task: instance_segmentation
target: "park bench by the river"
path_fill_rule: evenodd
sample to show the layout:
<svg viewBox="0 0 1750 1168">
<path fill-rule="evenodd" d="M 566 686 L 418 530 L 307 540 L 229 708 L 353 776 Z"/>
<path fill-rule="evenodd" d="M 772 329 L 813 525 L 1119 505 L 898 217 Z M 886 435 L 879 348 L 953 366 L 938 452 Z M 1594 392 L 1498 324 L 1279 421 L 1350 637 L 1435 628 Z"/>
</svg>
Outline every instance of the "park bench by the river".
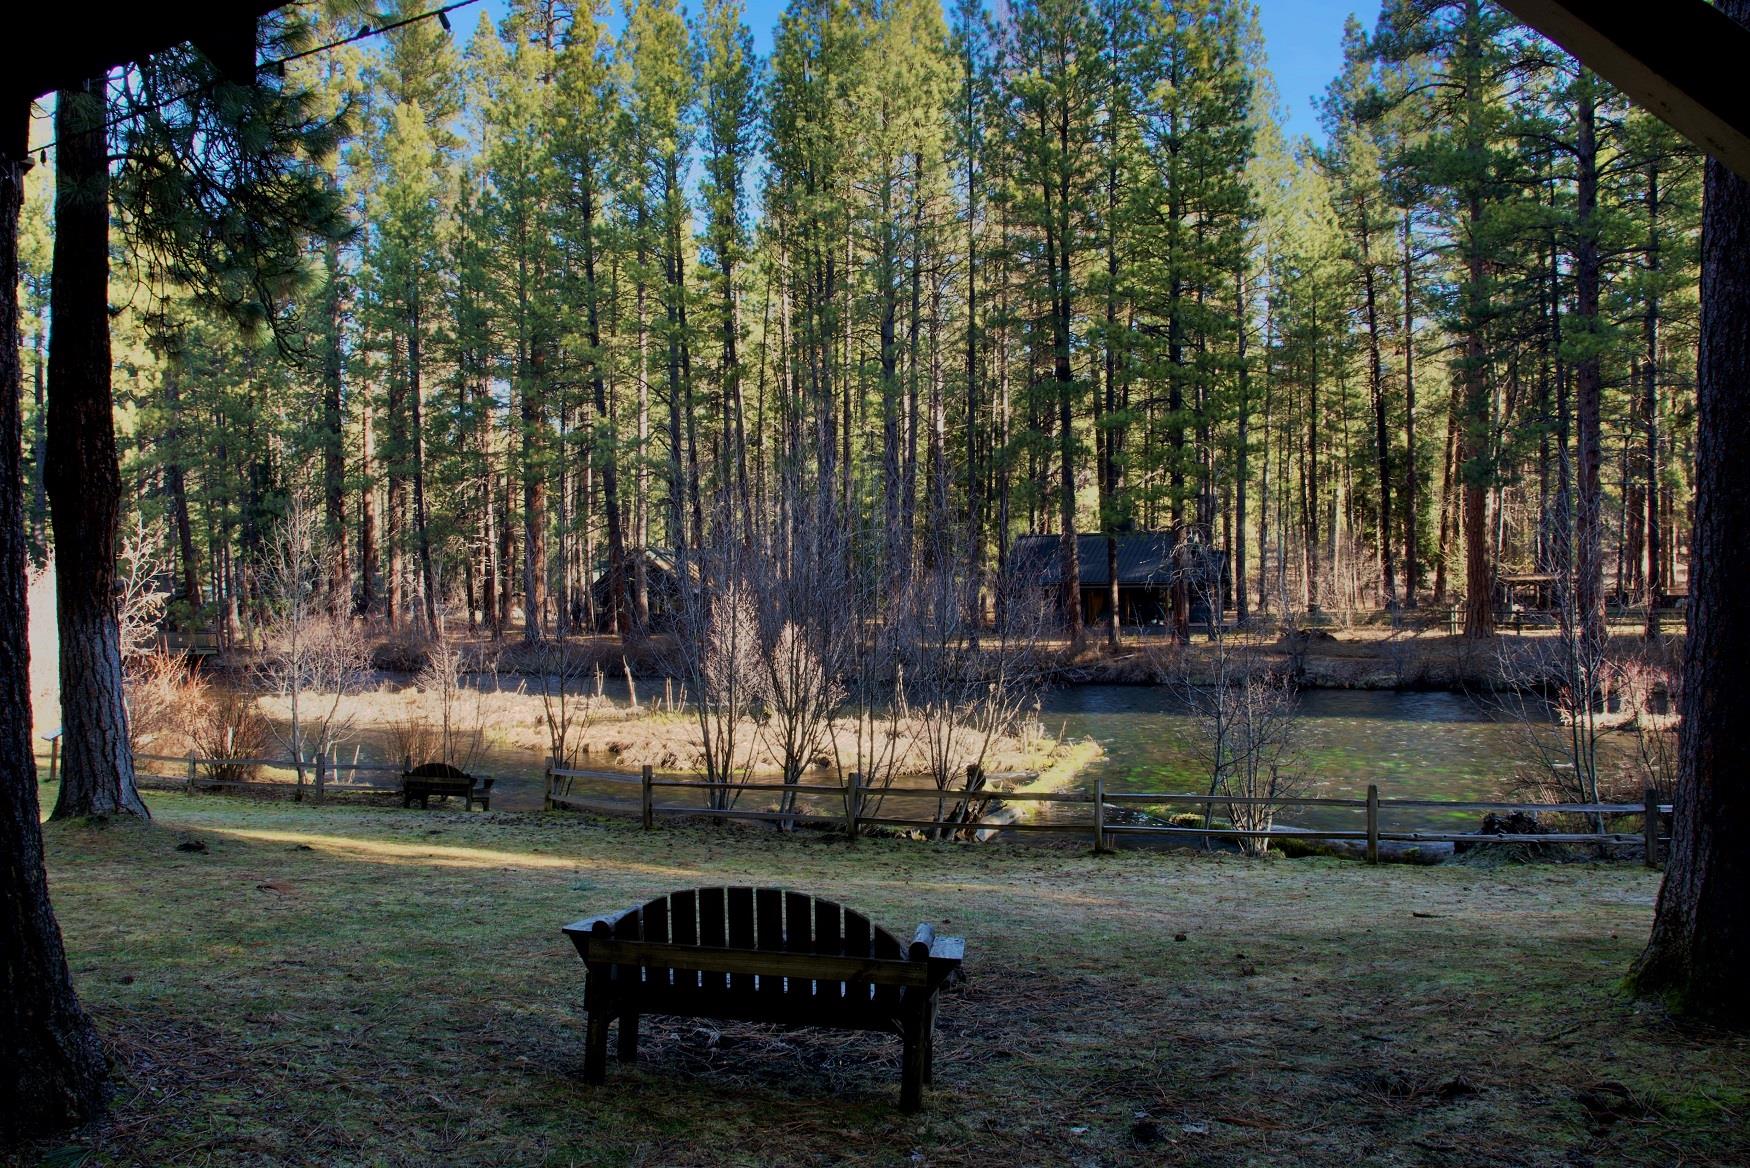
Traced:
<svg viewBox="0 0 1750 1168">
<path fill-rule="evenodd" d="M 434 796 L 455 796 L 464 799 L 466 810 L 471 810 L 477 801 L 483 810 L 490 810 L 490 795 L 493 779 L 476 777 L 444 763 L 428 763 L 404 772 L 402 780 L 403 807 L 411 807 L 416 800 L 423 809 L 429 807 L 429 799 Z"/>
<path fill-rule="evenodd" d="M 897 1033 L 903 1040 L 901 1109 L 915 1112 L 922 1103 L 922 1088 L 931 1081 L 934 1027 L 938 992 L 963 961 L 962 939 L 936 935 L 931 925 L 920 923 L 909 946 L 856 911 L 820 897 L 774 888 L 716 887 L 672 892 L 640 906 L 578 921 L 564 928 L 586 965 L 585 1003 L 588 1014 L 585 1079 L 594 1084 L 605 1080 L 608 1027 L 617 1018 L 619 1057 L 625 1063 L 636 1059 L 639 1017 L 648 1013 Z"/>
</svg>

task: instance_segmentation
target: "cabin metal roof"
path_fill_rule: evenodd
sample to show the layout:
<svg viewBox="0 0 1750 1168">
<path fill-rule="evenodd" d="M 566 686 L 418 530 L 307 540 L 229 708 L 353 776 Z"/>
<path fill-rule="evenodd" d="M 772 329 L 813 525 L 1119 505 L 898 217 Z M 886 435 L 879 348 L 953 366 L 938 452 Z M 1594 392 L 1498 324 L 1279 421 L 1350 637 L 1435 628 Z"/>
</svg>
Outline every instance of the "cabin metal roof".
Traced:
<svg viewBox="0 0 1750 1168">
<path fill-rule="evenodd" d="M 1161 531 L 1124 532 L 1116 536 L 1118 555 L 1118 577 L 1120 586 L 1168 587 L 1173 579 L 1172 557 L 1178 541 L 1173 533 Z M 1030 535 L 1017 538 L 1011 546 L 1011 561 L 1015 570 L 1035 577 L 1042 583 L 1058 583 L 1063 575 L 1062 553 L 1063 539 L 1058 535 Z M 1083 588 L 1109 586 L 1111 582 L 1107 552 L 1108 535 L 1103 534 L 1084 534 L 1077 537 L 1080 583 Z"/>
</svg>

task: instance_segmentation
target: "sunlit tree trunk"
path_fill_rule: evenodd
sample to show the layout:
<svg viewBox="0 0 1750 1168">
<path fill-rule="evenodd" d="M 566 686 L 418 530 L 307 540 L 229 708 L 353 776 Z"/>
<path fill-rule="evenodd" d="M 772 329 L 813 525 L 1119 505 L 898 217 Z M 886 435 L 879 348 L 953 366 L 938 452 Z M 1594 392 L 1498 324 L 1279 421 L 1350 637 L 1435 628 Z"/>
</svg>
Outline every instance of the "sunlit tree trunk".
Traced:
<svg viewBox="0 0 1750 1168">
<path fill-rule="evenodd" d="M 63 742 L 62 782 L 53 817 L 122 814 L 150 815 L 136 791 L 124 691 L 115 587 L 116 542 L 121 489 L 113 422 L 108 297 L 108 152 L 104 130 L 106 80 L 100 76 L 58 96 L 56 114 L 57 170 L 49 364 L 48 440 L 46 476 L 56 548 L 63 549 L 56 571 Z"/>
</svg>

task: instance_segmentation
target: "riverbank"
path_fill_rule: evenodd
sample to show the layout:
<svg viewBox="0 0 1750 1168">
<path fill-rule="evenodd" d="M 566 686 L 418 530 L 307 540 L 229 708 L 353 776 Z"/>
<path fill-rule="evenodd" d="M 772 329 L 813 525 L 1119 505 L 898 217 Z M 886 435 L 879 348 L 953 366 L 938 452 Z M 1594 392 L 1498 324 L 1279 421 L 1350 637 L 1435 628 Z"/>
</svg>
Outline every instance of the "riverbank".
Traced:
<svg viewBox="0 0 1750 1168">
<path fill-rule="evenodd" d="M 1265 665 L 1294 676 L 1301 688 L 1473 693 L 1539 683 L 1539 659 L 1554 650 L 1558 634 L 1552 623 L 1533 620 L 1480 641 L 1452 634 L 1446 621 L 1429 615 L 1392 622 L 1380 613 L 1346 624 L 1333 621 L 1285 632 L 1271 621 L 1226 632 L 1226 647 L 1246 652 Z M 1079 647 L 1061 639 L 1039 642 L 1030 664 L 1051 686 L 1153 684 L 1179 677 L 1206 677 L 1216 649 L 1206 630 L 1194 627 L 1190 645 L 1178 646 L 1161 630 L 1128 630 L 1115 651 L 1106 644 L 1102 630 L 1089 630 Z M 616 682 L 630 674 L 647 695 L 661 692 L 676 655 L 669 637 L 657 636 L 633 643 L 601 634 L 568 639 L 568 666 L 581 677 L 600 673 Z M 470 637 L 461 641 L 469 668 L 506 676 L 535 677 L 554 672 L 556 647 Z M 1614 661 L 1638 660 L 1666 668 L 1680 661 L 1685 633 L 1680 620 L 1669 623 L 1657 643 L 1644 640 L 1638 622 L 1613 621 L 1607 656 Z M 373 663 L 380 670 L 416 672 L 424 663 L 424 647 L 417 639 L 384 638 L 372 650 Z"/>
<path fill-rule="evenodd" d="M 1271 629 L 1229 631 L 1220 646 L 1205 632 L 1194 630 L 1190 645 L 1181 646 L 1162 636 L 1129 638 L 1116 653 L 1102 643 L 1073 650 L 1067 645 L 1056 646 L 1050 673 L 1056 686 L 1156 684 L 1178 680 L 1205 681 L 1213 674 L 1221 651 L 1244 653 L 1252 663 L 1292 677 L 1300 689 L 1486 693 L 1501 689 L 1540 689 L 1551 684 L 1559 642 L 1555 628 L 1530 625 L 1480 641 L 1449 634 L 1444 626 L 1365 624 L 1349 627 L 1323 626 L 1284 633 Z M 1659 669 L 1673 669 L 1681 660 L 1684 635 L 1681 629 L 1651 643 L 1622 625 L 1613 630 L 1606 656 L 1611 661 L 1637 661 Z"/>
<path fill-rule="evenodd" d="M 661 772 L 696 773 L 705 770 L 697 713 L 680 705 L 680 691 L 645 688 L 640 702 L 622 686 L 604 694 L 570 692 L 564 712 L 523 679 L 475 676 L 449 698 L 449 720 L 465 737 L 479 731 L 479 747 L 457 764 L 467 768 L 517 762 L 538 777 L 553 752 L 553 723 L 564 718 L 568 726 L 566 741 L 576 767 L 636 771 L 647 765 Z M 379 753 L 394 759 L 399 744 L 445 719 L 444 696 L 406 680 L 385 680 L 372 689 L 342 695 L 334 707 L 337 724 L 346 726 L 351 738 L 368 738 Z M 1051 737 L 1042 723 L 1029 718 L 1015 735 L 994 735 L 984 753 L 982 768 L 988 773 L 1038 772 L 1064 784 L 1101 752 L 1094 744 Z M 862 756 L 888 759 L 895 774 L 919 774 L 927 769 L 923 726 L 915 717 L 863 726 Z M 858 729 L 852 718 L 832 718 L 809 760 L 809 767 L 847 773 L 857 769 Z M 736 727 L 736 763 L 752 776 L 769 777 L 782 774 L 776 739 L 746 718 Z M 282 726 L 289 718 L 289 700 L 270 695 L 257 699 L 262 713 Z M 333 698 L 307 699 L 306 704 L 326 709 Z"/>
<path fill-rule="evenodd" d="M 150 794 L 155 822 L 47 826 L 50 878 L 78 987 L 108 1046 L 118 1081 L 113 1112 L 102 1125 L 38 1150 L 58 1163 L 292 1165 L 366 1164 L 793 1165 L 1229 1164 L 1728 1165 L 1749 1160 L 1750 1042 L 1670 1020 L 1616 989 L 1648 930 L 1658 877 L 1628 866 L 1391 867 L 1138 852 L 1106 857 L 1028 847 L 865 840 L 855 845 L 730 827 L 641 833 L 634 824 L 574 817 L 248 804 L 220 798 Z M 897 1045 L 889 1038 L 659 1018 L 648 1021 L 638 1067 L 611 1066 L 605 1087 L 582 1085 L 582 968 L 559 926 L 675 888 L 728 883 L 783 885 L 839 899 L 899 932 L 924 919 L 967 939 L 967 983 L 942 1000 L 933 1093 L 917 1118 L 896 1112 Z"/>
</svg>

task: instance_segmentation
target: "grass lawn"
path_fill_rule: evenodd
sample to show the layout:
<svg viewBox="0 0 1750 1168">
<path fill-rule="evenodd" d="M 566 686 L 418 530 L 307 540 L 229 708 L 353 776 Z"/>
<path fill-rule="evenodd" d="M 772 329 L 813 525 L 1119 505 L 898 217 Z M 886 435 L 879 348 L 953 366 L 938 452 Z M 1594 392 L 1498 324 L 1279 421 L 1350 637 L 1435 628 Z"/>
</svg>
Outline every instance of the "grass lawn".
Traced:
<svg viewBox="0 0 1750 1168">
<path fill-rule="evenodd" d="M 1135 852 L 1095 858 L 1078 849 L 780 837 L 766 830 L 637 825 L 575 817 L 302 806 L 159 793 L 154 824 L 48 826 L 52 889 L 79 989 L 111 1049 L 119 1083 L 111 1117 L 98 1129 L 32 1151 L 60 1164 L 346 1165 L 1731 1164 L 1750 1163 L 1750 1040 L 1674 1022 L 1616 988 L 1649 927 L 1657 877 L 1629 865 L 1387 866 Z M 935 1086 L 920 1117 L 897 1113 L 897 1039 L 649 1018 L 637 1068 L 611 1067 L 605 1088 L 582 1085 L 582 968 L 560 925 L 670 889 L 720 883 L 780 884 L 837 898 L 898 933 L 925 919 L 966 938 L 968 983 L 942 1000 Z"/>
</svg>

